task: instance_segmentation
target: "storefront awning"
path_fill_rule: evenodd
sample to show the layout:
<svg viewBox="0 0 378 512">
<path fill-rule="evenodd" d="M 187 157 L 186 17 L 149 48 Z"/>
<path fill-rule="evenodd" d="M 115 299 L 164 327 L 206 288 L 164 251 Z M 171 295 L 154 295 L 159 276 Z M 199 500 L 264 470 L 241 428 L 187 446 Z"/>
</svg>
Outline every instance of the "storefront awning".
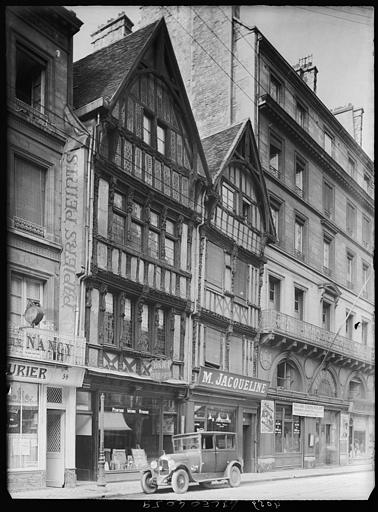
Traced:
<svg viewBox="0 0 378 512">
<path fill-rule="evenodd" d="M 114 412 L 104 411 L 104 430 L 121 431 L 128 431 L 132 430 L 127 424 L 124 419 L 123 414 L 119 412 Z M 99 427 L 100 429 L 100 424 Z"/>
</svg>

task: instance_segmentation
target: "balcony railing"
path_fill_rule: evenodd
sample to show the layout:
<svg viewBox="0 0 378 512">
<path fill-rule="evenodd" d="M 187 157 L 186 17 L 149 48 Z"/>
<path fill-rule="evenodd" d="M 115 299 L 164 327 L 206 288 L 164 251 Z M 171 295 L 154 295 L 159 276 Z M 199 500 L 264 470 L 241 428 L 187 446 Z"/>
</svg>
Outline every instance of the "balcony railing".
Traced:
<svg viewBox="0 0 378 512">
<path fill-rule="evenodd" d="M 365 346 L 359 343 L 339 335 L 335 339 L 335 333 L 329 331 L 312 324 L 302 321 L 280 312 L 273 310 L 264 310 L 262 313 L 260 328 L 262 332 L 273 332 L 278 333 L 306 342 L 308 342 L 317 347 L 326 350 L 330 348 L 334 351 L 343 355 L 354 357 L 364 360 L 370 363 L 374 363 L 375 357 L 374 348 Z"/>
<path fill-rule="evenodd" d="M 36 328 L 20 328 L 11 325 L 8 329 L 8 356 L 12 357 L 21 357 L 39 361 L 63 363 L 69 365 L 85 365 L 85 347 L 86 341 L 84 337 L 75 337 L 57 332 L 59 331 Z"/>
</svg>

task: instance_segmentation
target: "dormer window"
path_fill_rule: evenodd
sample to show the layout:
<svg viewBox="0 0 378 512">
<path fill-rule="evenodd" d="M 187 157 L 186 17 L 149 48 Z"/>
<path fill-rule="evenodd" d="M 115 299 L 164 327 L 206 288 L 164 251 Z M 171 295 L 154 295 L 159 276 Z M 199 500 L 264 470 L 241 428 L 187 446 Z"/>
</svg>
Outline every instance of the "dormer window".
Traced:
<svg viewBox="0 0 378 512">
<path fill-rule="evenodd" d="M 15 86 L 16 92 L 16 97 L 23 102 L 29 105 L 40 112 L 44 112 L 45 102 L 46 74 L 46 62 L 39 57 L 22 46 L 18 45 L 16 48 L 16 82 Z"/>
<path fill-rule="evenodd" d="M 143 140 L 146 144 L 151 145 L 152 141 L 152 119 L 149 115 L 145 114 L 143 116 Z"/>
</svg>

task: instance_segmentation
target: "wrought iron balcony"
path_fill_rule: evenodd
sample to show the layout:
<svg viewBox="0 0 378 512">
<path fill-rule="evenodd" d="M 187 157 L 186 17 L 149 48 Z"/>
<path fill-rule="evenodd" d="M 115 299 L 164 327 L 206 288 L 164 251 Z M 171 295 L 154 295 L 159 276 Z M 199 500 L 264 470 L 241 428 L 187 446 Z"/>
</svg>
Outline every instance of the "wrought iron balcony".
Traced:
<svg viewBox="0 0 378 512">
<path fill-rule="evenodd" d="M 21 328 L 11 325 L 8 327 L 8 356 L 19 357 L 46 362 L 54 362 L 63 363 L 69 365 L 85 365 L 85 351 L 86 341 L 84 337 L 75 337 L 53 330 L 43 329 L 36 327 L 31 327 Z"/>
<path fill-rule="evenodd" d="M 374 364 L 375 360 L 375 355 L 374 348 L 362 344 L 339 335 L 335 338 L 336 334 L 312 324 L 300 320 L 280 312 L 273 310 L 263 310 L 261 318 L 260 331 L 263 333 L 273 333 L 280 334 L 285 337 L 307 344 L 322 350 L 332 349 L 332 352 L 346 357 L 353 358 L 367 362 L 369 364 Z"/>
</svg>

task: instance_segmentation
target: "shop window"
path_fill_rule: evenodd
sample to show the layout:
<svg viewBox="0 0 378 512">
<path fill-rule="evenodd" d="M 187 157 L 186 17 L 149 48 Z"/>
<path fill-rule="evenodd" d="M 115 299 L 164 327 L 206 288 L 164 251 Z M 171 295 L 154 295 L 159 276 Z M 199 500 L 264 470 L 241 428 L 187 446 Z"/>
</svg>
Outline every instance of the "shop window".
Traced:
<svg viewBox="0 0 378 512">
<path fill-rule="evenodd" d="M 293 416 L 291 410 L 291 406 L 283 406 L 276 404 L 275 419 L 275 451 L 278 453 L 297 453 L 301 451 L 301 425 L 299 416 Z"/>
<path fill-rule="evenodd" d="M 195 404 L 194 409 L 194 425 L 195 431 L 218 431 L 235 432 L 235 409 L 229 408 L 209 406 L 200 404 Z M 230 438 L 226 442 L 228 447 L 233 447 L 234 440 Z"/>
<path fill-rule="evenodd" d="M 16 97 L 20 100 L 37 110 L 43 113 L 45 105 L 46 83 L 46 71 L 47 63 L 39 57 L 20 45 L 16 45 Z"/>
<path fill-rule="evenodd" d="M 19 326 L 28 325 L 24 317 L 25 310 L 30 302 L 43 306 L 43 290 L 44 282 L 40 280 L 28 277 L 18 274 L 12 272 L 11 275 L 10 289 L 9 318 L 10 322 L 15 326 Z"/>
<path fill-rule="evenodd" d="M 13 168 L 9 178 L 9 185 L 8 208 L 9 214 L 14 223 L 14 227 L 27 231 L 40 236 L 44 236 L 45 218 L 45 210 L 46 178 L 47 172 L 46 168 L 42 167 L 27 159 L 15 155 Z"/>
<path fill-rule="evenodd" d="M 299 372 L 293 363 L 289 361 L 285 360 L 278 364 L 276 372 L 276 383 L 277 387 L 281 387 L 285 389 L 299 391 L 301 390 L 301 378 Z"/>
<path fill-rule="evenodd" d="M 12 382 L 8 396 L 8 415 L 7 434 L 8 456 L 8 469 L 20 469 L 29 470 L 38 468 L 38 431 L 39 419 L 38 406 L 39 402 L 38 385 L 18 382 Z"/>
</svg>

